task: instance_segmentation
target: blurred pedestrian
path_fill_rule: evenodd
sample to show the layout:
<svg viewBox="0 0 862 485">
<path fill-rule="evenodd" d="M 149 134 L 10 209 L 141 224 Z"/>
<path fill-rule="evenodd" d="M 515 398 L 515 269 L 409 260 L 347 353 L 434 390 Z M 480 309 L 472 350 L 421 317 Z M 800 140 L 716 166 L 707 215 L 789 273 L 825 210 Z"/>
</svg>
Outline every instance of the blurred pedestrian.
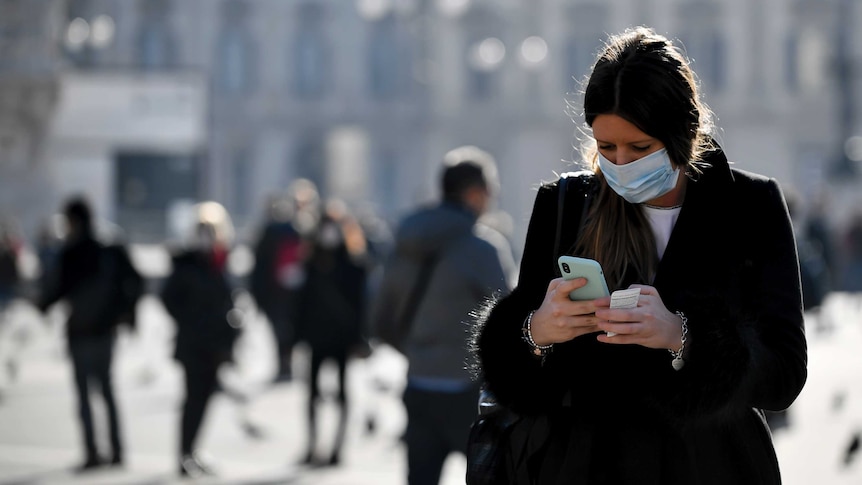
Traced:
<svg viewBox="0 0 862 485">
<path fill-rule="evenodd" d="M 65 223 L 63 215 L 59 213 L 55 213 L 43 221 L 38 227 L 35 239 L 35 250 L 38 261 L 38 270 L 36 280 L 34 285 L 36 289 L 49 287 L 52 283 L 47 280 L 58 275 L 58 271 L 54 271 L 65 237 Z M 56 308 L 43 316 L 45 326 L 48 328 L 54 348 L 54 353 L 62 356 L 63 340 L 62 335 L 63 329 L 64 313 L 61 308 Z"/>
<path fill-rule="evenodd" d="M 270 325 L 277 345 L 277 362 L 276 381 L 289 381 L 292 377 L 292 352 L 295 341 L 296 310 L 298 291 L 304 280 L 302 264 L 305 250 L 302 238 L 291 221 L 294 211 L 293 205 L 287 197 L 274 196 L 269 198 L 266 217 L 262 230 L 254 246 L 255 264 L 252 270 L 250 281 L 250 291 L 258 307 L 262 311 Z"/>
<path fill-rule="evenodd" d="M 44 314 L 55 302 L 66 300 L 70 306 L 66 324 L 66 335 L 73 365 L 86 457 L 79 470 L 89 470 L 104 464 L 119 465 L 123 463 L 123 450 L 118 412 L 111 376 L 114 344 L 118 324 L 125 323 L 133 327 L 135 323 L 136 305 L 143 291 L 143 279 L 132 264 L 124 242 L 116 240 L 108 243 L 96 239 L 91 208 L 85 197 L 72 197 L 65 205 L 63 211 L 67 225 L 67 235 L 56 262 L 50 270 L 56 273 L 44 279 L 37 306 Z M 98 453 L 89 392 L 91 384 L 99 388 L 107 411 L 112 455 L 107 461 Z"/>
<path fill-rule="evenodd" d="M 819 197 L 813 200 L 808 209 L 804 231 L 805 238 L 809 241 L 822 256 L 826 269 L 829 274 L 829 288 L 836 289 L 839 283 L 839 275 L 837 257 L 838 257 L 834 231 L 829 225 L 827 201 L 825 194 Z"/>
<path fill-rule="evenodd" d="M 814 240 L 806 229 L 809 225 L 803 224 L 803 209 L 801 196 L 793 190 L 787 189 L 785 195 L 789 214 L 794 225 L 794 234 L 796 242 L 800 268 L 801 285 L 803 294 L 803 311 L 818 313 L 825 299 L 832 290 L 832 278 L 826 256 L 820 241 Z"/>
<path fill-rule="evenodd" d="M 308 436 L 307 449 L 302 462 L 314 466 L 339 465 L 344 442 L 348 415 L 346 372 L 348 360 L 356 352 L 365 350 L 366 340 L 362 332 L 366 305 L 368 266 L 367 241 L 357 220 L 349 213 L 345 204 L 337 199 L 328 202 L 314 235 L 305 267 L 306 280 L 301 291 L 299 312 L 300 338 L 310 348 L 310 368 L 307 413 Z M 321 404 L 320 372 L 325 361 L 333 361 L 337 371 L 336 403 L 340 414 L 331 452 L 322 456 L 319 452 L 319 435 L 318 410 Z"/>
<path fill-rule="evenodd" d="M 404 353 L 408 363 L 406 388 L 403 397 L 408 420 L 404 437 L 407 451 L 407 480 L 410 485 L 437 485 L 446 457 L 452 452 L 465 453 L 470 424 L 475 416 L 478 387 L 466 369 L 468 354 L 466 342 L 471 312 L 494 294 L 508 292 L 515 267 L 510 246 L 502 234 L 476 221 L 490 206 L 498 186 L 495 162 L 490 154 L 474 146 L 463 146 L 448 152 L 444 158 L 440 181 L 442 201 L 415 211 L 402 220 L 396 232 L 393 252 L 385 264 L 383 276 L 372 317 L 379 338 Z"/>
<path fill-rule="evenodd" d="M 12 381 L 16 378 L 18 369 L 16 345 L 14 341 L 13 330 L 9 313 L 10 306 L 15 298 L 19 296 L 21 277 L 19 270 L 19 254 L 21 250 L 21 243 L 7 222 L 2 222 L 0 226 L 0 363 L 8 381 Z"/>
<path fill-rule="evenodd" d="M 36 254 L 39 264 L 39 273 L 38 271 L 39 286 L 44 287 L 48 285 L 47 278 L 57 273 L 52 271 L 58 259 L 63 243 L 65 236 L 64 222 L 62 214 L 54 214 L 47 219 L 38 227 L 35 246 Z"/>
<path fill-rule="evenodd" d="M 317 223 L 319 198 L 316 187 L 309 179 L 298 179 L 292 183 L 284 195 L 274 195 L 268 199 L 264 224 L 254 246 L 255 263 L 250 280 L 250 292 L 270 324 L 277 344 L 277 363 L 276 382 L 289 381 L 292 377 L 291 365 L 293 350 L 296 343 L 296 326 L 298 298 L 299 291 L 305 281 L 304 262 L 309 238 Z"/>
<path fill-rule="evenodd" d="M 843 237 L 845 259 L 841 287 L 842 291 L 854 293 L 862 293 L 862 211 L 858 211 L 852 215 Z"/>
<path fill-rule="evenodd" d="M 21 242 L 16 236 L 14 232 L 5 222 L 0 225 L 0 311 L 1 313 L 17 294 L 20 277 L 18 263 L 19 253 L 21 250 Z"/>
<path fill-rule="evenodd" d="M 211 201 L 198 204 L 194 210 L 194 222 L 187 237 L 185 247 L 178 250 L 172 255 L 172 268 L 160 292 L 161 301 L 176 325 L 174 357 L 184 370 L 184 398 L 180 423 L 179 472 L 181 476 L 195 477 L 214 474 L 215 470 L 204 454 L 195 447 L 208 404 L 218 388 L 218 372 L 221 365 L 232 361 L 234 343 L 239 334 L 242 318 L 240 312 L 235 309 L 226 267 L 233 231 L 229 215 L 220 204 Z"/>
<path fill-rule="evenodd" d="M 521 417 L 500 441 L 502 476 L 495 483 L 544 485 L 562 483 L 635 485 L 780 484 L 780 469 L 772 439 L 761 409 L 780 410 L 792 405 L 807 379 L 807 354 L 798 263 L 792 225 L 780 185 L 775 180 L 736 168 L 711 136 L 711 114 L 700 99 L 690 62 L 671 40 L 646 27 L 635 27 L 610 36 L 598 55 L 584 90 L 583 115 L 590 132 L 584 132 L 584 170 L 539 186 L 528 228 L 517 286 L 507 297 L 497 300 L 481 315 L 475 344 L 482 379 L 498 403 Z M 586 278 L 560 278 L 558 256 L 573 255 L 599 262 L 609 290 L 639 290 L 635 308 L 611 308 L 611 296 L 573 301 L 569 294 L 587 284 Z M 491 423 L 504 414 L 488 413 L 482 422 Z"/>
</svg>

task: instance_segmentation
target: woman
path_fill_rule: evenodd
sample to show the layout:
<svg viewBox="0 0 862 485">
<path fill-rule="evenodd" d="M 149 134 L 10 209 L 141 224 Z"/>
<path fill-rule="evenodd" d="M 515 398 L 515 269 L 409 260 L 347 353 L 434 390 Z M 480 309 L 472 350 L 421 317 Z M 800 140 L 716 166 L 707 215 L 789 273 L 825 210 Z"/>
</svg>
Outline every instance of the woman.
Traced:
<svg viewBox="0 0 862 485">
<path fill-rule="evenodd" d="M 363 331 L 366 297 L 367 260 L 367 246 L 364 234 L 358 223 L 347 211 L 346 205 L 337 199 L 329 202 L 317 228 L 305 266 L 306 281 L 300 293 L 299 316 L 300 330 L 299 337 L 307 343 L 310 349 L 310 370 L 307 409 L 308 435 L 307 450 L 302 463 L 313 466 L 335 466 L 340 464 L 348 416 L 348 405 L 346 375 L 347 362 L 352 352 L 359 350 L 364 342 Z M 320 373 L 323 363 L 330 359 L 334 361 L 338 374 L 337 405 L 339 409 L 338 425 L 330 453 L 319 457 L 317 412 L 321 406 Z"/>
<path fill-rule="evenodd" d="M 177 324 L 175 356 L 185 372 L 185 398 L 182 410 L 179 472 L 181 476 L 197 476 L 213 474 L 212 468 L 194 448 L 208 403 L 218 387 L 218 370 L 221 365 L 232 360 L 233 347 L 241 323 L 238 313 L 233 307 L 232 291 L 225 266 L 228 252 L 230 225 L 228 216 L 220 204 L 208 202 L 196 206 L 196 222 L 187 248 L 174 255 L 172 270 L 163 287 L 160 296 L 167 311 Z"/>
<path fill-rule="evenodd" d="M 499 402 L 530 418 L 532 425 L 519 439 L 532 450 L 526 459 L 508 457 L 509 483 L 652 484 L 779 484 L 781 474 L 762 410 L 785 410 L 799 394 L 806 380 L 806 353 L 798 263 L 791 224 L 781 190 L 774 180 L 730 167 L 724 153 L 709 136 L 710 114 L 699 99 L 694 76 L 685 57 L 664 37 L 642 26 L 612 37 L 599 56 L 585 90 L 584 115 L 595 143 L 586 160 L 592 171 L 580 172 L 565 196 L 564 221 L 558 244 L 555 240 L 559 183 L 544 184 L 538 191 L 527 234 L 517 288 L 510 295 L 490 305 L 479 321 L 475 346 L 482 377 Z M 556 276 L 558 252 L 593 259 L 602 264 L 610 291 L 632 287 L 641 289 L 636 309 L 610 309 L 610 297 L 571 302 L 567 294 L 587 283 L 583 277 L 566 281 Z"/>
</svg>

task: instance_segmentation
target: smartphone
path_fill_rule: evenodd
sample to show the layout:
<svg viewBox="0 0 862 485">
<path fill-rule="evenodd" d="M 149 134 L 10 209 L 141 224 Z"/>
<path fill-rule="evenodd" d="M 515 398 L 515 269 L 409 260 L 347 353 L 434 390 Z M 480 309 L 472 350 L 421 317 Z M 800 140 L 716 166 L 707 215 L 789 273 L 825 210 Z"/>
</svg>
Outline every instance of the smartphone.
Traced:
<svg viewBox="0 0 862 485">
<path fill-rule="evenodd" d="M 590 259 L 564 255 L 559 257 L 558 262 L 560 269 L 563 278 L 568 280 L 583 277 L 587 279 L 586 285 L 569 293 L 569 299 L 576 301 L 590 300 L 610 295 L 609 291 L 600 263 L 594 260 Z"/>
</svg>

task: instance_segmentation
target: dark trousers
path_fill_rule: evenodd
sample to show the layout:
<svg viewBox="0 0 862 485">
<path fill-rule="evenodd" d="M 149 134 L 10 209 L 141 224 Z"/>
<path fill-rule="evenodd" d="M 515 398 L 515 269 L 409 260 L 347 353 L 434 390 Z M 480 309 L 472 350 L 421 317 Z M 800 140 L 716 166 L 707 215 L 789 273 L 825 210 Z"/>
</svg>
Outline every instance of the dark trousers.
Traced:
<svg viewBox="0 0 862 485">
<path fill-rule="evenodd" d="M 185 399 L 182 410 L 180 444 L 181 455 L 191 454 L 194 449 L 194 445 L 202 424 L 207 406 L 217 388 L 217 364 L 202 363 L 183 364 L 185 375 Z"/>
<path fill-rule="evenodd" d="M 408 385 L 403 397 L 407 415 L 407 425 L 405 437 L 407 451 L 408 485 L 437 485 L 446 459 L 451 452 L 466 453 L 467 443 L 470 426 L 477 415 L 478 388 L 473 388 L 460 392 L 440 392 L 417 389 Z"/>
<path fill-rule="evenodd" d="M 74 338 L 69 341 L 69 348 L 72 360 L 79 407 L 79 416 L 83 431 L 85 448 L 88 459 L 92 460 L 98 456 L 90 398 L 90 385 L 98 386 L 104 401 L 107 413 L 112 451 L 115 458 L 120 458 L 122 454 L 118 414 L 111 381 L 111 367 L 113 352 L 114 337 L 110 334 L 105 336 L 85 337 Z"/>
<path fill-rule="evenodd" d="M 332 450 L 331 459 L 338 460 L 344 442 L 347 420 L 346 366 L 347 362 L 347 350 L 323 352 L 312 347 L 309 383 L 310 389 L 307 409 L 308 429 L 309 436 L 308 443 L 308 456 L 313 457 L 317 439 L 316 410 L 320 400 L 319 374 L 324 360 L 333 359 L 337 365 L 338 379 L 338 391 L 337 400 L 340 411 L 338 426 Z"/>
<path fill-rule="evenodd" d="M 278 303 L 268 305 L 265 312 L 267 319 L 271 326 L 277 347 L 278 361 L 278 375 L 288 375 L 292 373 L 291 364 L 293 350 L 296 344 L 296 337 L 292 322 L 293 320 L 290 311 L 290 297 L 289 294 L 277 300 Z"/>
</svg>

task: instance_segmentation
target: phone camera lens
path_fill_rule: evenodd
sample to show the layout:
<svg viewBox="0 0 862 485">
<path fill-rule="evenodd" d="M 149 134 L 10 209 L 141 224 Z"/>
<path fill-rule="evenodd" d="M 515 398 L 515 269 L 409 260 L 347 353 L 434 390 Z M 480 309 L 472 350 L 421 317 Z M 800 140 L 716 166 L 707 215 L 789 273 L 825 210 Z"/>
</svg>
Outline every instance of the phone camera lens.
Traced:
<svg viewBox="0 0 862 485">
<path fill-rule="evenodd" d="M 563 263 L 562 266 L 563 271 L 567 273 L 571 272 L 570 271 L 570 268 L 568 264 L 567 263 Z"/>
</svg>

